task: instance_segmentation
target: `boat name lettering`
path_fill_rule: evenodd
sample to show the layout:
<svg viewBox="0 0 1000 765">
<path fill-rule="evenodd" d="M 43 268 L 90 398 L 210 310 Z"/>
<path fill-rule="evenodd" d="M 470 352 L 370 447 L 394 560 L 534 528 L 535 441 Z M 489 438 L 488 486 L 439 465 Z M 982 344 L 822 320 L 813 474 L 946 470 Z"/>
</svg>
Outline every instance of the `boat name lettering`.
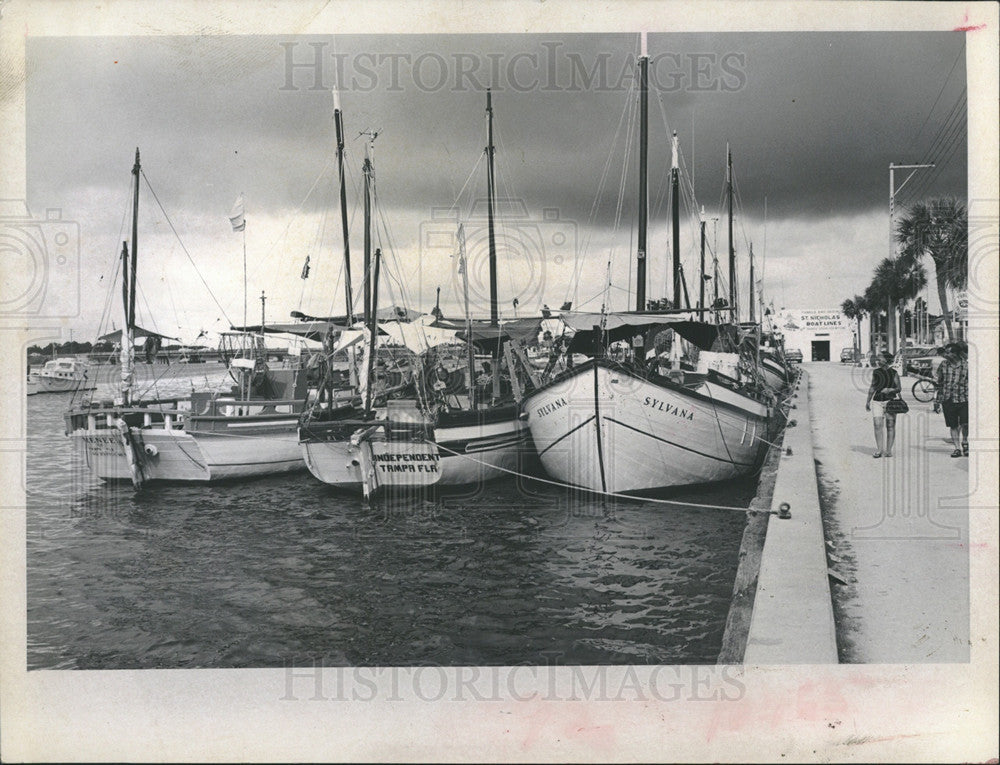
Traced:
<svg viewBox="0 0 1000 765">
<path fill-rule="evenodd" d="M 87 437 L 90 454 L 105 456 L 115 456 L 120 454 L 120 449 L 121 441 L 118 435 L 92 435 Z"/>
<path fill-rule="evenodd" d="M 563 398 L 559 398 L 552 402 L 541 407 L 537 411 L 537 417 L 543 417 L 556 410 L 557 409 L 567 406 L 566 400 Z"/>
<path fill-rule="evenodd" d="M 423 462 L 427 461 L 436 462 L 439 460 L 439 455 L 431 453 L 385 453 L 379 454 L 377 453 L 372 455 L 373 462 L 400 462 L 398 461 L 408 462 L 412 461 L 419 462 Z"/>
<path fill-rule="evenodd" d="M 411 463 L 381 463 L 377 465 L 380 471 L 384 473 L 390 473 L 407 472 L 414 473 L 418 472 L 435 473 L 439 472 L 437 464 L 425 464 L 421 463 L 417 464 Z"/>
<path fill-rule="evenodd" d="M 680 409 L 675 405 L 647 396 L 644 401 L 644 405 L 658 410 L 673 414 L 676 416 L 693 421 L 693 413 L 685 409 Z"/>
</svg>

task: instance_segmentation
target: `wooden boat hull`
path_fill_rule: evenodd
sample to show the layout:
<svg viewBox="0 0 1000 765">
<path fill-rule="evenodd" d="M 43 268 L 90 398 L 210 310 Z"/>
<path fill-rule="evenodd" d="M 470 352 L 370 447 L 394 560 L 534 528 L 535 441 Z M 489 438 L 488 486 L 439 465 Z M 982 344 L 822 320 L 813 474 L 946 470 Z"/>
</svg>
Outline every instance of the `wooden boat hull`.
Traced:
<svg viewBox="0 0 1000 765">
<path fill-rule="evenodd" d="M 140 465 L 145 482 L 205 482 L 250 478 L 302 470 L 305 466 L 294 432 L 278 439 L 273 436 L 251 442 L 228 439 L 217 436 L 195 436 L 185 431 L 131 428 L 130 433 L 141 446 Z M 89 469 L 99 478 L 106 480 L 131 480 L 132 474 L 127 448 L 113 431 L 103 429 L 95 432 L 80 431 L 70 434 L 79 446 Z"/>
<path fill-rule="evenodd" d="M 787 385 L 788 380 L 786 370 L 774 360 L 767 358 L 761 358 L 760 368 L 766 384 L 774 391 L 782 391 Z"/>
<path fill-rule="evenodd" d="M 308 421 L 299 428 L 298 437 L 300 452 L 306 466 L 313 476 L 324 483 L 340 488 L 361 491 L 360 448 L 350 440 L 357 431 L 373 424 L 355 417 L 327 421 Z"/>
<path fill-rule="evenodd" d="M 454 486 L 476 484 L 502 477 L 512 471 L 517 471 L 523 454 L 531 449 L 530 433 L 516 406 L 510 406 L 499 410 L 483 412 L 481 417 L 475 412 L 444 413 L 433 430 L 433 442 L 439 446 L 441 476 L 439 485 Z"/>
<path fill-rule="evenodd" d="M 530 431 L 543 468 L 556 480 L 596 492 L 630 493 L 730 480 L 755 470 L 766 444 L 771 410 L 767 405 L 708 378 L 701 378 L 687 387 L 658 379 L 649 380 L 606 362 L 592 360 L 528 396 L 523 404 Z"/>
<path fill-rule="evenodd" d="M 435 464 L 434 477 L 420 481 L 418 485 L 458 486 L 478 484 L 518 470 L 522 454 L 530 447 L 530 434 L 516 407 L 479 412 L 453 412 L 440 414 L 438 425 L 413 427 L 413 423 L 371 422 L 352 421 L 309 423 L 300 430 L 300 441 L 306 465 L 314 476 L 325 483 L 352 490 L 362 490 L 362 439 L 351 437 L 367 428 L 376 428 L 367 438 L 378 445 L 374 447 L 377 452 L 386 453 L 434 455 L 426 460 Z M 375 472 L 379 486 L 417 486 L 404 471 L 396 472 L 376 459 Z"/>
<path fill-rule="evenodd" d="M 277 421 L 272 417 L 256 422 L 253 416 L 238 418 L 210 431 L 190 431 L 180 427 L 165 427 L 162 421 L 148 426 L 132 426 L 127 429 L 134 448 L 122 438 L 118 430 L 96 417 L 93 424 L 101 423 L 102 427 L 80 427 L 69 432 L 93 475 L 105 480 L 132 480 L 134 469 L 139 471 L 143 482 L 205 482 L 252 478 L 305 469 L 296 434 L 297 421 L 294 416 Z"/>
</svg>

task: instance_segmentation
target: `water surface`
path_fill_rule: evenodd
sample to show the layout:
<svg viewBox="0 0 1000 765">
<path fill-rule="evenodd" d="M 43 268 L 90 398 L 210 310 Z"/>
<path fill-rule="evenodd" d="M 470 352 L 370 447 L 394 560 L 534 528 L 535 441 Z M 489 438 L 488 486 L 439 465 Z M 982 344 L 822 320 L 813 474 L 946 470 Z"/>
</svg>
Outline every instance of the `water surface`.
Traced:
<svg viewBox="0 0 1000 765">
<path fill-rule="evenodd" d="M 28 668 L 139 668 L 270 667 L 318 662 L 328 665 L 445 665 L 715 663 L 731 595 L 744 514 L 633 502 L 611 503 L 512 477 L 491 483 L 480 491 L 394 500 L 366 508 L 360 497 L 326 487 L 307 472 L 240 483 L 152 487 L 136 495 L 128 484 L 104 484 L 87 473 L 63 432 L 62 415 L 72 398 L 67 394 L 27 398 L 27 540 Z M 156 387 L 162 395 L 229 384 L 218 365 L 177 366 L 167 371 Z M 672 497 L 679 501 L 746 505 L 756 489 L 750 481 Z"/>
</svg>

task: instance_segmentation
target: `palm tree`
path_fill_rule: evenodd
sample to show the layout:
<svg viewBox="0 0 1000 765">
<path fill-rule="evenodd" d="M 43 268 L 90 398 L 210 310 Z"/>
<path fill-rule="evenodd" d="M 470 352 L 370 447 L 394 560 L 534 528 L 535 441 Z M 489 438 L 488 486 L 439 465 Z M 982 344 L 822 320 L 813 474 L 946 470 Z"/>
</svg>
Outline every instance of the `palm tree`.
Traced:
<svg viewBox="0 0 1000 765">
<path fill-rule="evenodd" d="M 848 298 L 841 303 L 841 309 L 844 315 L 850 320 L 856 321 L 856 327 L 854 355 L 856 363 L 860 359 L 861 343 L 861 320 L 868 312 L 868 308 L 863 296 L 856 295 L 852 298 Z"/>
<path fill-rule="evenodd" d="M 875 269 L 872 282 L 863 296 L 871 312 L 877 309 L 880 314 L 882 305 L 886 305 L 886 315 L 887 349 L 893 351 L 897 349 L 896 332 L 901 322 L 900 316 L 907 302 L 915 298 L 926 285 L 926 272 L 922 264 L 902 257 L 898 258 L 884 258 Z"/>
<path fill-rule="evenodd" d="M 872 281 L 865 290 L 862 297 L 870 318 L 870 351 L 875 352 L 881 344 L 879 338 L 884 330 L 883 326 L 883 317 L 889 300 L 884 293 L 882 285 L 873 275 Z"/>
<path fill-rule="evenodd" d="M 927 287 L 927 277 L 926 270 L 921 263 L 908 263 L 905 259 L 896 258 L 897 275 L 900 280 L 899 287 L 900 302 L 899 307 L 899 318 L 901 333 L 901 347 L 905 347 L 906 331 L 905 313 L 908 312 L 907 305 L 916 298 Z"/>
<path fill-rule="evenodd" d="M 901 316 L 907 302 L 915 298 L 926 285 L 926 272 L 922 264 L 902 257 L 883 259 L 875 269 L 875 281 L 878 285 L 878 290 L 887 301 L 888 343 L 891 350 L 897 350 L 897 330 L 901 324 Z"/>
<path fill-rule="evenodd" d="M 955 198 L 940 198 L 925 202 L 918 202 L 911 207 L 908 214 L 900 219 L 896 228 L 896 240 L 901 245 L 900 258 L 911 263 L 918 263 L 926 254 L 934 262 L 939 301 L 950 341 L 955 338 L 947 298 L 947 288 L 965 289 L 968 281 L 968 219 L 966 207 Z"/>
</svg>

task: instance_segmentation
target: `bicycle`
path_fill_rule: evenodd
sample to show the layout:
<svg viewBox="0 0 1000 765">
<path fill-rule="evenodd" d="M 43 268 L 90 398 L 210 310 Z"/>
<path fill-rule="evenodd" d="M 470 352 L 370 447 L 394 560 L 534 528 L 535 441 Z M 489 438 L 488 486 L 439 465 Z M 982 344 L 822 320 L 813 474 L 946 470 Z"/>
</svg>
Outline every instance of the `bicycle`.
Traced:
<svg viewBox="0 0 1000 765">
<path fill-rule="evenodd" d="M 933 401 L 936 395 L 937 389 L 936 381 L 928 378 L 922 378 L 915 381 L 912 387 L 912 394 L 915 400 L 925 403 Z"/>
</svg>

